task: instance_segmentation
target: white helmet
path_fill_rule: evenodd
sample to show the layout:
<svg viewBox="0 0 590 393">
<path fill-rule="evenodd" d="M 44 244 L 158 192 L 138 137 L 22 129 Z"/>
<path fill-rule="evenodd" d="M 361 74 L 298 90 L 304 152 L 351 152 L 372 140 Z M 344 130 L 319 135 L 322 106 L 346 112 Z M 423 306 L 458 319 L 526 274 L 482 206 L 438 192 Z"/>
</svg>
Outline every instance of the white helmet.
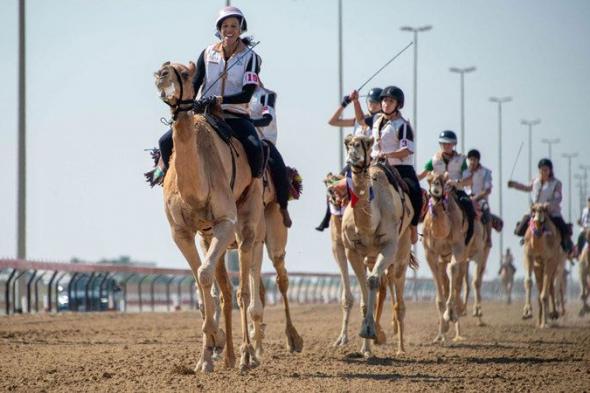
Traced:
<svg viewBox="0 0 590 393">
<path fill-rule="evenodd" d="M 240 22 L 241 33 L 247 31 L 247 25 L 246 20 L 242 12 L 239 8 L 232 6 L 227 6 L 220 10 L 218 17 L 216 21 L 216 27 L 219 32 L 223 20 L 229 17 L 236 17 Z"/>
</svg>

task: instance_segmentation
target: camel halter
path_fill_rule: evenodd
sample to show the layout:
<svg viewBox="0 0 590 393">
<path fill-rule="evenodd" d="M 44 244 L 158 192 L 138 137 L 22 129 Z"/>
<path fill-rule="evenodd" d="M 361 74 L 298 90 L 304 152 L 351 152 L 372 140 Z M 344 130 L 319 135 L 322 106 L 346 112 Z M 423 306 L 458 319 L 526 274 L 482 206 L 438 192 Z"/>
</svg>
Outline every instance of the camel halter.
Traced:
<svg viewBox="0 0 590 393">
<path fill-rule="evenodd" d="M 171 104 L 164 100 L 164 103 L 168 105 L 172 110 L 172 120 L 176 121 L 179 112 L 187 112 L 193 110 L 193 106 L 194 100 L 182 100 L 183 94 L 183 85 L 181 77 L 179 73 L 174 66 L 170 65 L 170 66 L 174 72 L 180 87 L 180 97 L 175 104 Z"/>
</svg>

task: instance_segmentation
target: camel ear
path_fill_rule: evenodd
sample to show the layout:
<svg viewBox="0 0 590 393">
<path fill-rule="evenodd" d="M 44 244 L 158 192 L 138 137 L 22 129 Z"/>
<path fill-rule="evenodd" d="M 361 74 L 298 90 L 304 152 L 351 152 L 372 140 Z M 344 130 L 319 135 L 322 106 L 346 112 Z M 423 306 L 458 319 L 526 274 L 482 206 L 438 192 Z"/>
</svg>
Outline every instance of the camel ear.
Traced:
<svg viewBox="0 0 590 393">
<path fill-rule="evenodd" d="M 193 61 L 189 61 L 188 69 L 191 76 L 195 74 L 196 72 L 196 66 L 194 62 Z"/>
<path fill-rule="evenodd" d="M 434 175 L 432 172 L 427 175 L 426 179 L 428 183 L 428 184 L 432 184 L 432 182 L 434 179 Z"/>
<path fill-rule="evenodd" d="M 347 149 L 348 149 L 349 145 L 353 138 L 353 136 L 352 134 L 348 134 L 348 136 L 347 134 L 344 140 L 344 144 Z"/>
<path fill-rule="evenodd" d="M 549 210 L 550 204 L 548 203 L 544 203 L 543 202 L 542 207 L 544 210 Z"/>
<path fill-rule="evenodd" d="M 372 147 L 374 143 L 374 137 L 370 136 L 372 137 L 367 138 L 366 140 L 366 144 L 367 150 L 370 150 Z"/>
<path fill-rule="evenodd" d="M 171 64 L 170 61 L 166 61 L 166 62 L 162 64 L 162 67 L 167 66 Z"/>
<path fill-rule="evenodd" d="M 446 184 L 447 180 L 448 182 L 449 176 L 448 172 L 445 172 L 443 178 L 443 179 Z"/>
</svg>

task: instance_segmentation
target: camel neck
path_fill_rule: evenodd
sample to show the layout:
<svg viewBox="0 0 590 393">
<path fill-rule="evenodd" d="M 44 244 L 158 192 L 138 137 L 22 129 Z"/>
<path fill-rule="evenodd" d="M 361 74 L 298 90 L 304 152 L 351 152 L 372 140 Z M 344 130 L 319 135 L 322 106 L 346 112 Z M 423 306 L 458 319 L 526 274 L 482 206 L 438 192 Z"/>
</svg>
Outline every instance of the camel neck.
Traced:
<svg viewBox="0 0 590 393">
<path fill-rule="evenodd" d="M 358 197 L 358 199 L 353 207 L 355 225 L 357 228 L 370 230 L 373 229 L 374 214 L 372 214 L 371 192 L 370 188 L 371 186 L 370 177 L 368 172 L 357 173 L 352 172 L 352 185 L 354 194 Z"/>
<path fill-rule="evenodd" d="M 191 204 L 200 204 L 206 201 L 208 197 L 209 189 L 207 170 L 207 166 L 200 148 L 200 143 L 193 120 L 193 116 L 192 112 L 181 112 L 173 126 L 173 138 L 175 158 L 173 164 L 175 166 L 177 177 L 177 186 L 183 200 L 187 201 Z"/>
</svg>

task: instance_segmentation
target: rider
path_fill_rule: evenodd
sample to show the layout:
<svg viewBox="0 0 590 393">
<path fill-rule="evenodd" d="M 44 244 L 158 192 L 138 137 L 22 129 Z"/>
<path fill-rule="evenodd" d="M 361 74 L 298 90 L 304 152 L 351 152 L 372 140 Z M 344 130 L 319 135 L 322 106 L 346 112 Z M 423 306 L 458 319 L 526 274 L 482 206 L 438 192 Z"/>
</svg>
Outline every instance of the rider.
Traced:
<svg viewBox="0 0 590 393">
<path fill-rule="evenodd" d="M 562 241 L 561 244 L 563 249 L 568 253 L 572 250 L 573 244 L 570 235 L 570 229 L 561 216 L 561 209 L 560 204 L 562 200 L 562 183 L 554 176 L 552 160 L 544 158 L 538 162 L 539 176 L 533 180 L 531 184 L 527 185 L 510 180 L 507 187 L 527 192 L 532 192 L 533 203 L 549 203 L 549 215 L 561 234 Z M 530 220 L 530 215 L 526 214 L 518 224 L 515 230 L 515 234 L 520 237 L 524 236 Z"/>
<path fill-rule="evenodd" d="M 507 248 L 506 253 L 503 257 L 502 259 L 502 263 L 499 270 L 498 275 L 502 274 L 503 269 L 508 269 L 512 270 L 512 273 L 516 272 L 516 268 L 513 263 L 514 259 L 512 254 L 510 248 Z"/>
<path fill-rule="evenodd" d="M 376 87 L 370 89 L 366 99 L 367 108 L 369 113 L 365 115 L 362 114 L 362 110 L 358 101 L 354 104 L 355 110 L 355 118 L 341 119 L 344 110 L 352 101 L 351 96 L 354 92 L 344 97 L 341 104 L 329 120 L 329 125 L 336 127 L 354 127 L 353 132 L 354 135 L 366 135 L 370 134 L 373 123 L 373 116 L 377 114 L 381 111 L 381 102 L 380 95 L 383 89 Z M 329 224 L 331 215 L 329 203 L 324 217 L 319 226 L 314 229 L 321 231 L 329 227 Z M 357 116 L 357 106 L 361 115 Z M 340 172 L 343 174 L 347 167 Z M 356 119 L 361 119 L 360 121 Z"/>
<path fill-rule="evenodd" d="M 250 102 L 250 115 L 260 137 L 269 149 L 269 154 L 268 163 L 275 189 L 277 199 L 283 219 L 283 223 L 287 228 L 291 227 L 292 223 L 287 209 L 289 196 L 289 187 L 287 170 L 282 157 L 276 147 L 277 139 L 277 127 L 275 105 L 277 96 L 275 92 L 263 87 L 261 81 L 254 93 Z"/>
<path fill-rule="evenodd" d="M 413 165 L 414 145 L 414 134 L 411 126 L 401 115 L 400 111 L 403 107 L 405 99 L 403 91 L 395 86 L 388 86 L 383 89 L 380 95 L 381 103 L 381 113 L 377 115 L 371 120 L 373 124 L 372 133 L 374 140 L 371 157 L 385 161 L 387 165 L 395 168 L 409 188 L 409 195 L 414 211 L 414 215 L 411 222 L 411 238 L 413 245 L 418 240 L 417 227 L 422 207 L 422 194 L 418 179 Z M 358 100 L 358 92 L 354 91 L 350 96 L 355 105 L 355 109 L 361 109 Z M 357 122 L 366 121 L 362 117 L 362 112 L 357 110 Z"/>
<path fill-rule="evenodd" d="M 472 176 L 463 177 L 463 173 L 467 168 L 466 160 L 464 155 L 455 151 L 455 147 L 457 143 L 457 137 L 454 131 L 448 130 L 440 132 L 438 140 L 441 150 L 434 155 L 433 158 L 426 163 L 424 170 L 418 177 L 422 181 L 429 173 L 433 172 L 437 174 L 448 173 L 448 179 L 447 183 L 455 188 L 458 202 L 467 216 L 468 220 L 468 227 L 466 235 L 465 244 L 468 244 L 472 236 L 475 216 L 475 211 L 470 197 L 463 191 L 463 187 L 468 186 L 472 184 Z"/>
<path fill-rule="evenodd" d="M 250 119 L 248 109 L 248 105 L 255 90 L 258 85 L 258 76 L 260 69 L 260 57 L 249 48 L 250 41 L 247 37 L 242 39 L 239 35 L 247 31 L 247 23 L 243 14 L 237 7 L 229 6 L 220 10 L 216 23 L 217 35 L 221 41 L 211 45 L 202 51 L 197 62 L 196 73 L 193 80 L 193 87 L 196 95 L 202 87 L 201 97 L 195 102 L 195 109 L 201 110 L 215 103 L 221 105 L 223 112 L 224 119 L 231 128 L 234 136 L 240 141 L 244 148 L 249 161 L 253 177 L 261 177 L 263 169 L 263 155 L 262 144 Z M 152 186 L 162 183 L 173 149 L 172 130 L 168 130 L 159 140 L 162 162 L 153 170 L 145 174 L 147 181 Z"/>
<path fill-rule="evenodd" d="M 577 254 L 581 253 L 586 241 L 585 236 L 585 231 L 590 229 L 590 197 L 588 197 L 587 202 L 587 206 L 583 209 L 581 218 L 578 222 L 582 228 L 577 240 Z"/>
<path fill-rule="evenodd" d="M 488 198 L 492 190 L 492 171 L 482 166 L 480 162 L 481 156 L 480 151 L 473 149 L 467 153 L 468 167 L 463 173 L 463 177 L 466 178 L 472 177 L 472 181 L 471 185 L 465 187 L 466 192 L 471 198 L 475 206 L 478 206 L 481 212 L 481 222 L 485 225 L 488 244 L 491 245 L 491 226 L 487 225 L 491 219 Z"/>
</svg>

